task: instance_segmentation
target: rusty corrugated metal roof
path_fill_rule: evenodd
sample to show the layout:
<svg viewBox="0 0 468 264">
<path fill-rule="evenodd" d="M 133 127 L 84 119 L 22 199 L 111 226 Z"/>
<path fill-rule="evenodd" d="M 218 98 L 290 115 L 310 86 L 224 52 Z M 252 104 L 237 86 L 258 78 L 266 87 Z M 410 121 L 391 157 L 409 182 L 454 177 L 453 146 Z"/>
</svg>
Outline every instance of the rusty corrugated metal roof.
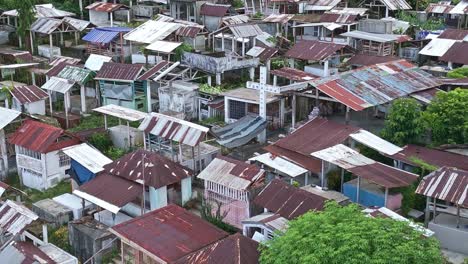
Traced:
<svg viewBox="0 0 468 264">
<path fill-rule="evenodd" d="M 108 12 L 106 13 L 112 12 L 118 10 L 122 8 L 124 9 L 128 9 L 128 7 L 122 4 L 118 4 L 102 2 L 96 2 L 86 6 L 86 9 L 95 11 L 100 12 Z"/>
<path fill-rule="evenodd" d="M 359 66 L 371 66 L 377 64 L 389 62 L 399 60 L 401 60 L 401 58 L 394 56 L 379 56 L 363 54 L 356 54 L 347 61 L 346 60 L 346 64 L 350 65 Z"/>
<path fill-rule="evenodd" d="M 447 166 L 450 167 L 456 167 L 463 170 L 468 170 L 468 160 L 465 156 L 458 154 L 453 153 L 440 150 L 428 148 L 411 144 L 404 146 L 402 151 L 394 155 L 388 155 L 391 159 L 402 161 L 410 165 L 419 166 L 412 161 L 415 158 L 422 160 L 427 163 L 434 166 L 441 167 Z"/>
<path fill-rule="evenodd" d="M 305 10 L 312 11 L 320 11 L 333 9 L 336 6 L 342 1 L 340 0 L 309 0 L 306 5 Z"/>
<path fill-rule="evenodd" d="M 426 8 L 425 12 L 428 13 L 445 14 L 449 14 L 450 12 L 454 7 L 453 5 L 440 3 L 430 3 L 428 7 Z"/>
<path fill-rule="evenodd" d="M 26 86 L 18 86 L 14 87 L 14 89 L 10 91 L 11 95 L 16 99 L 22 104 L 32 103 L 37 101 L 44 100 L 48 98 L 48 94 L 45 91 L 34 85 L 28 85 Z"/>
<path fill-rule="evenodd" d="M 440 57 L 439 60 L 449 62 L 466 65 L 468 64 L 468 42 L 457 42 L 452 45 L 443 56 Z"/>
<path fill-rule="evenodd" d="M 411 173 L 383 164 L 379 162 L 375 162 L 375 163 L 367 165 L 355 167 L 347 169 L 347 170 L 355 175 L 363 178 L 375 183 L 379 185 L 387 188 L 391 188 L 404 187 L 409 186 L 418 179 L 418 175 Z"/>
<path fill-rule="evenodd" d="M 296 43 L 285 55 L 286 57 L 291 58 L 305 60 L 309 60 L 318 61 L 329 57 L 333 55 L 338 51 L 342 50 L 347 47 L 347 45 L 331 43 L 329 42 L 322 42 L 315 40 L 304 40 Z"/>
<path fill-rule="evenodd" d="M 446 39 L 459 40 L 463 40 L 468 34 L 468 30 L 460 29 L 451 29 L 449 28 L 445 30 L 437 37 L 440 39 Z"/>
<path fill-rule="evenodd" d="M 468 208 L 468 171 L 463 170 L 451 167 L 442 167 L 423 178 L 416 189 L 416 193 L 429 197 L 436 198 L 443 201 L 450 202 L 463 207 Z"/>
<path fill-rule="evenodd" d="M 323 209 L 326 199 L 322 197 L 293 186 L 288 184 L 281 180 L 274 179 L 262 190 L 254 200 L 255 204 L 263 207 L 274 213 L 278 214 L 287 219 L 290 220 L 302 215 L 307 212 L 317 210 L 319 211 Z"/>
<path fill-rule="evenodd" d="M 36 20 L 30 27 L 30 29 L 32 32 L 44 34 L 50 34 L 59 28 L 62 24 L 62 20 L 51 18 L 45 18 L 41 17 Z"/>
<path fill-rule="evenodd" d="M 139 64 L 129 64 L 109 62 L 105 62 L 97 74 L 95 78 L 97 80 L 105 80 L 136 81 L 139 76 L 144 69 L 143 65 Z"/>
<path fill-rule="evenodd" d="M 228 12 L 230 7 L 230 5 L 215 4 L 209 2 L 202 5 L 200 11 L 200 15 L 208 16 L 221 17 L 225 16 Z"/>
<path fill-rule="evenodd" d="M 23 231 L 30 223 L 39 218 L 36 214 L 24 206 L 20 204 L 14 202 L 8 199 L 0 208 L 0 229 L 2 234 L 6 233 L 14 236 L 15 235 Z"/>
<path fill-rule="evenodd" d="M 58 263 L 50 257 L 38 247 L 33 244 L 33 242 L 14 241 L 14 242 L 6 246 L 0 253 L 0 258 L 3 263 L 8 263 L 12 264 L 14 263 L 19 264 L 17 263 L 26 264 L 36 264 L 41 263 L 50 264 L 54 264 Z"/>
<path fill-rule="evenodd" d="M 180 28 L 176 30 L 175 34 L 178 36 L 184 37 L 195 38 L 199 32 L 203 29 L 202 27 L 194 26 L 186 26 L 184 27 L 180 27 Z"/>
<path fill-rule="evenodd" d="M 272 14 L 267 17 L 263 19 L 263 22 L 275 23 L 279 23 L 284 24 L 288 22 L 295 16 L 292 14 Z"/>
<path fill-rule="evenodd" d="M 239 233 L 237 233 L 212 244 L 198 251 L 192 253 L 184 257 L 173 263 L 174 264 L 218 264 L 223 263 L 227 264 L 230 263 L 254 264 L 258 264 L 260 255 L 258 248 L 259 243 Z"/>
<path fill-rule="evenodd" d="M 130 153 L 111 163 L 104 166 L 104 169 L 111 174 L 124 178 L 128 180 L 137 182 L 144 181 L 146 185 L 158 188 L 180 182 L 183 179 L 190 177 L 193 174 L 191 170 L 167 158 L 160 155 L 155 152 L 140 149 L 131 153 Z M 142 162 L 144 162 L 144 168 Z"/>
<path fill-rule="evenodd" d="M 321 22 L 331 22 L 341 24 L 350 24 L 356 22 L 358 18 L 358 15 L 351 14 L 335 13 L 325 13 L 321 16 L 320 21 Z"/>
<path fill-rule="evenodd" d="M 90 21 L 82 20 L 74 18 L 68 17 L 66 17 L 62 19 L 63 22 L 71 26 L 75 29 L 79 31 L 82 31 L 89 27 L 91 25 L 92 25 Z"/>
<path fill-rule="evenodd" d="M 61 149 L 70 146 L 74 145 L 79 143 L 79 140 L 73 137 L 63 138 L 63 141 L 58 139 L 64 135 L 64 131 L 60 128 L 59 128 L 46 124 L 36 121 L 30 120 L 26 120 L 15 132 L 8 140 L 10 144 L 18 145 L 31 150 L 42 153 L 46 153 L 52 151 Z"/>
<path fill-rule="evenodd" d="M 289 79 L 295 81 L 308 81 L 317 78 L 318 76 L 313 75 L 309 73 L 302 71 L 298 69 L 288 67 L 284 67 L 279 69 L 271 71 L 271 74 L 281 77 Z"/>
<path fill-rule="evenodd" d="M 124 241 L 129 241 L 151 254 L 150 257 L 160 259 L 166 262 L 172 262 L 222 239 L 228 236 L 227 233 L 188 211 L 174 204 L 169 205 L 112 227 L 110 231 L 116 235 Z"/>
<path fill-rule="evenodd" d="M 223 25 L 227 26 L 230 25 L 240 24 L 249 22 L 249 17 L 246 15 L 234 15 L 236 16 L 231 16 L 223 17 L 222 20 Z"/>
<path fill-rule="evenodd" d="M 152 113 L 146 117 L 138 129 L 145 131 L 143 132 L 148 133 L 167 139 L 173 140 L 177 142 L 191 146 L 195 146 L 199 144 L 205 136 L 209 129 L 205 127 L 183 120 L 158 113 Z"/>
<path fill-rule="evenodd" d="M 416 99 L 425 104 L 429 104 L 435 97 L 438 92 L 446 93 L 445 92 L 445 91 L 435 88 L 431 88 L 433 89 L 430 89 L 414 93 L 410 95 L 412 97 Z"/>
<path fill-rule="evenodd" d="M 228 26 L 229 28 L 236 38 L 245 38 L 254 37 L 263 33 L 263 32 L 259 26 L 255 24 L 239 24 L 237 25 L 232 25 Z"/>
<path fill-rule="evenodd" d="M 387 6 L 389 10 L 411 10 L 412 8 L 410 4 L 404 0 L 381 0 L 382 3 Z"/>
<path fill-rule="evenodd" d="M 265 171 L 256 165 L 246 163 L 246 162 L 219 155 L 214 160 L 210 162 L 206 168 L 197 176 L 197 178 L 212 182 L 237 190 L 247 190 L 247 188 L 256 182 L 261 181 L 265 175 Z"/>
<path fill-rule="evenodd" d="M 57 66 L 58 64 L 65 63 L 69 64 L 74 65 L 78 64 L 81 60 L 77 58 L 68 57 L 64 56 L 60 56 L 56 57 L 48 64 L 52 66 Z"/>
</svg>

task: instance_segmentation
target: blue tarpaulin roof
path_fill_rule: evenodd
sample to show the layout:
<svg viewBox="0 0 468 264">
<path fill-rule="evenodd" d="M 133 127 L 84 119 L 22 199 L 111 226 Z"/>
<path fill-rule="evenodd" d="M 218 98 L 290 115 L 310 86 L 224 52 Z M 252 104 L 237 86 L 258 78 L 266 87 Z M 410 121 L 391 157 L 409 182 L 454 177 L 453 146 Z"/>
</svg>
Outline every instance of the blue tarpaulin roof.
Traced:
<svg viewBox="0 0 468 264">
<path fill-rule="evenodd" d="M 95 28 L 93 29 L 81 39 L 85 40 L 84 41 L 95 43 L 107 44 L 114 40 L 115 38 L 119 36 L 120 33 L 125 33 L 130 31 L 131 29 L 130 28 L 118 27 L 104 27 L 102 28 Z"/>
</svg>

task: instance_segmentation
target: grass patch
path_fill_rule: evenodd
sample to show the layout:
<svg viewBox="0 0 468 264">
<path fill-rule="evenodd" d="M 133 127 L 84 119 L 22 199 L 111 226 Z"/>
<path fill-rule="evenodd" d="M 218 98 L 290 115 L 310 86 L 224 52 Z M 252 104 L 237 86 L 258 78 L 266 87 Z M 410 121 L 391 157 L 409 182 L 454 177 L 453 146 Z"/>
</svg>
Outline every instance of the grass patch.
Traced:
<svg viewBox="0 0 468 264">
<path fill-rule="evenodd" d="M 103 128 L 104 126 L 104 119 L 103 115 L 93 113 L 89 115 L 91 116 L 83 117 L 81 120 L 80 124 L 77 126 L 68 130 L 71 132 L 77 132 L 92 129 L 99 128 Z M 119 125 L 119 121 L 117 117 L 107 116 L 107 123 L 108 127 L 111 127 Z M 128 124 L 132 127 L 138 127 L 140 123 L 139 121 L 134 121 L 136 122 L 131 122 Z M 121 124 L 126 126 L 126 120 L 122 120 Z"/>
</svg>

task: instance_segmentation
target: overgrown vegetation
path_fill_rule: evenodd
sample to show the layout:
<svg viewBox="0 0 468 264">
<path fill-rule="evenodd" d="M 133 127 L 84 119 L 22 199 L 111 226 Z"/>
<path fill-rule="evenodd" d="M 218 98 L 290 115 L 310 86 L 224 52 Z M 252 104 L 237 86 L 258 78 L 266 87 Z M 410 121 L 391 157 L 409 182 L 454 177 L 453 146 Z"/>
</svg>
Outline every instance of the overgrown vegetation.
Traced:
<svg viewBox="0 0 468 264">
<path fill-rule="evenodd" d="M 358 205 L 354 204 L 342 207 L 335 202 L 328 202 L 323 212 L 309 212 L 289 222 L 289 226 L 285 233 L 279 236 L 275 236 L 272 240 L 260 245 L 261 256 L 259 262 L 263 264 L 290 263 L 377 263 L 381 264 L 390 263 L 443 263 L 444 259 L 440 251 L 439 242 L 433 237 L 423 238 L 420 232 L 409 226 L 409 222 L 401 221 L 396 221 L 390 218 L 372 218 L 364 215 Z"/>
<path fill-rule="evenodd" d="M 66 225 L 55 229 L 49 230 L 49 243 L 51 243 L 55 245 L 69 253 L 73 254 L 71 245 L 69 244 L 68 233 L 68 229 Z"/>
<path fill-rule="evenodd" d="M 199 87 L 199 91 L 205 93 L 213 95 L 219 95 L 228 90 L 224 87 L 226 86 L 215 85 L 217 86 L 211 86 L 207 84 L 201 84 Z"/>
<path fill-rule="evenodd" d="M 201 203 L 201 208 L 200 212 L 203 219 L 231 234 L 233 234 L 237 232 L 236 228 L 224 222 L 223 220 L 227 215 L 228 211 L 221 213 L 221 206 L 222 206 L 221 202 L 217 201 L 216 202 L 216 210 L 213 214 L 213 206 L 202 197 L 200 197 Z"/>
<path fill-rule="evenodd" d="M 203 120 L 199 122 L 199 124 L 205 126 L 209 127 L 212 126 L 217 125 L 219 126 L 224 125 L 224 118 L 221 116 L 214 116 L 216 117 L 211 117 Z"/>
<path fill-rule="evenodd" d="M 447 77 L 452 78 L 458 78 L 456 79 L 463 78 L 467 78 L 468 76 L 468 68 L 466 67 L 461 67 L 450 71 L 447 73 Z"/>
<path fill-rule="evenodd" d="M 434 30 L 443 29 L 445 25 L 445 23 L 443 19 L 432 17 L 423 22 L 419 19 L 415 13 L 405 11 L 401 11 L 397 13 L 396 17 L 401 20 L 408 22 L 413 26 L 418 29 L 423 30 Z"/>
<path fill-rule="evenodd" d="M 35 19 L 34 11 L 33 9 L 36 2 L 35 0 L 2 0 L 0 3 L 0 7 L 4 8 L 7 10 L 16 9 L 18 13 L 18 24 L 16 30 L 16 34 L 18 35 L 20 43 L 20 48 L 23 48 L 24 43 L 28 40 L 26 37 L 31 25 Z"/>
<path fill-rule="evenodd" d="M 180 46 L 175 49 L 175 53 L 174 60 L 176 61 L 180 61 L 182 58 L 184 52 L 193 52 L 194 50 L 194 48 L 190 45 L 186 43 L 182 43 Z"/>
<path fill-rule="evenodd" d="M 244 1 L 240 0 L 233 0 L 232 3 L 232 7 L 238 9 L 236 8 L 240 8 L 244 7 Z"/>
</svg>

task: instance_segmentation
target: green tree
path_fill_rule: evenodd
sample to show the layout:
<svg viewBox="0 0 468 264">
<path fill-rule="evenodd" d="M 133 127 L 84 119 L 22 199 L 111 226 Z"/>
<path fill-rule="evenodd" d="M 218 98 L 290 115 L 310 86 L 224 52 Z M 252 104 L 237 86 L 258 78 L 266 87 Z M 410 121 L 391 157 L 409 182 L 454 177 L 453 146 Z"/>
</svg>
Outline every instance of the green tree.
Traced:
<svg viewBox="0 0 468 264">
<path fill-rule="evenodd" d="M 447 77 L 452 78 L 464 78 L 468 77 L 468 68 L 464 67 L 462 67 L 453 70 L 447 73 Z"/>
<path fill-rule="evenodd" d="M 464 144 L 468 143 L 468 90 L 458 88 L 447 93 L 443 92 L 437 93 L 433 101 L 429 105 L 423 115 L 423 119 L 427 127 L 431 132 L 432 144 L 437 146 L 445 144 Z"/>
<path fill-rule="evenodd" d="M 382 137 L 400 146 L 410 143 L 414 143 L 418 141 L 424 131 L 423 125 L 421 117 L 422 113 L 421 105 L 416 100 L 409 98 L 402 98 L 394 101 L 391 106 L 386 121 L 385 119 L 384 128 L 381 132 Z"/>
<path fill-rule="evenodd" d="M 390 263 L 443 263 L 443 258 L 441 254 L 438 242 L 435 238 L 427 238 L 422 236 L 420 232 L 409 226 L 408 222 L 398 221 L 388 218 L 374 218 L 366 217 L 355 204 L 343 207 L 334 202 L 326 203 L 325 211 L 319 212 L 309 212 L 289 223 L 289 228 L 282 234 L 260 246 L 261 255 L 260 264 L 309 263 L 357 263 L 381 264 Z"/>
<path fill-rule="evenodd" d="M 7 9 L 16 9 L 18 13 L 18 26 L 16 30 L 17 36 L 18 34 L 20 44 L 20 48 L 22 48 L 22 39 L 25 39 L 27 31 L 29 30 L 32 23 L 35 19 L 34 11 L 33 9 L 35 4 L 35 0 L 20 0 L 22 1 L 14 0 L 3 0 L 1 6 Z"/>
</svg>

